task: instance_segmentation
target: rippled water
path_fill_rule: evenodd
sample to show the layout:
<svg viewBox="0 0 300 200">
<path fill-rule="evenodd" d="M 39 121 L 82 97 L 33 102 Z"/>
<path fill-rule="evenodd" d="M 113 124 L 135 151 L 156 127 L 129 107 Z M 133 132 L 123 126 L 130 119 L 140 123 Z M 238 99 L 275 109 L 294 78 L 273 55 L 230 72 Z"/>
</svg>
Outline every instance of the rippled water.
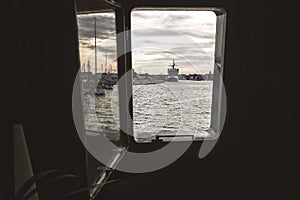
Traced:
<svg viewBox="0 0 300 200">
<path fill-rule="evenodd" d="M 210 124 L 212 93 L 212 81 L 185 81 L 181 80 L 178 82 L 166 82 L 158 84 L 144 85 L 133 85 L 133 115 L 134 131 L 135 137 L 141 138 L 145 138 L 156 135 L 167 135 L 180 134 L 184 135 L 203 134 L 198 137 L 205 136 L 203 131 L 208 129 Z M 90 95 L 86 97 L 84 102 L 85 110 L 85 121 L 87 129 L 92 130 L 110 132 L 116 136 L 119 129 L 118 90 L 116 84 L 113 90 L 106 90 L 106 96 L 96 96 Z"/>
</svg>

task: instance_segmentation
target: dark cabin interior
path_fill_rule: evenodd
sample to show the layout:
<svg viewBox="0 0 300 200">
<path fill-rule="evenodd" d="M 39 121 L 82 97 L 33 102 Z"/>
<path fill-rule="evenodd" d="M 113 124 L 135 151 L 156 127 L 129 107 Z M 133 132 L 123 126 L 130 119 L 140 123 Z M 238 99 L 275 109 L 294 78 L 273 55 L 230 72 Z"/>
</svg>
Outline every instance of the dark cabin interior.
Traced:
<svg viewBox="0 0 300 200">
<path fill-rule="evenodd" d="M 117 16 L 127 12 L 135 6 L 170 7 L 223 7 L 227 12 L 224 68 L 223 76 L 227 97 L 227 109 L 225 125 L 219 140 L 212 151 L 203 159 L 198 159 L 198 152 L 202 142 L 194 142 L 180 158 L 165 168 L 152 172 L 136 174 L 113 170 L 108 180 L 120 180 L 103 187 L 95 199 L 111 200 L 116 199 L 215 199 L 291 199 L 294 192 L 293 188 L 300 184 L 291 182 L 299 176 L 295 162 L 299 156 L 295 148 L 298 143 L 293 134 L 297 133 L 298 101 L 295 94 L 299 90 L 297 82 L 298 78 L 297 49 L 292 47 L 299 39 L 296 32 L 300 10 L 292 1 L 264 1 L 254 0 L 250 1 L 224 0 L 115 0 L 59 0 L 48 1 L 26 0 L 14 0 L 14 4 L 16 24 L 12 23 L 8 27 L 16 30 L 16 34 L 9 37 L 17 44 L 9 45 L 9 51 L 13 57 L 6 66 L 1 80 L 3 91 L 0 149 L 1 159 L 0 199 L 13 199 L 14 169 L 13 133 L 12 128 L 14 124 L 23 124 L 28 148 L 34 173 L 53 169 L 76 170 L 80 178 L 63 180 L 42 189 L 38 192 L 41 200 L 66 193 L 87 186 L 87 158 L 93 159 L 85 149 L 76 132 L 72 112 L 72 92 L 75 77 L 80 66 L 79 59 L 76 13 L 79 9 L 90 11 L 118 5 Z M 87 190 L 65 199 L 89 199 Z M 136 151 L 144 151 L 143 145 L 133 144 Z M 117 23 L 117 32 L 122 32 L 125 27 Z M 119 67 L 119 73 L 128 69 Z"/>
</svg>

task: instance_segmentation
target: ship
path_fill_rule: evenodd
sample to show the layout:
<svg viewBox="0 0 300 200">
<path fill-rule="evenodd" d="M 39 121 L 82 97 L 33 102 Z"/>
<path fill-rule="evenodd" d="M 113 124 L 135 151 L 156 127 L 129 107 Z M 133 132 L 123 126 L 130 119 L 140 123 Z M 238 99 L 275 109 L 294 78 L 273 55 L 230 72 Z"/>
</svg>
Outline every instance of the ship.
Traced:
<svg viewBox="0 0 300 200">
<path fill-rule="evenodd" d="M 172 67 L 170 68 L 168 68 L 168 74 L 167 81 L 172 82 L 178 82 L 178 78 L 179 68 L 175 68 L 176 65 L 174 59 L 173 60 L 173 64 L 169 65 Z"/>
</svg>

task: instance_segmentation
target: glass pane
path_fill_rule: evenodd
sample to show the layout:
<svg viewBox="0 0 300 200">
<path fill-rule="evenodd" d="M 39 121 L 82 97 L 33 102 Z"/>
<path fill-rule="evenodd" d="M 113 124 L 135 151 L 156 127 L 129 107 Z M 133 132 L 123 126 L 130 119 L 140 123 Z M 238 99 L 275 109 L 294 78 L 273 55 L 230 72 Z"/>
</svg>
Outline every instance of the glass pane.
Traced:
<svg viewBox="0 0 300 200">
<path fill-rule="evenodd" d="M 85 126 L 88 134 L 97 136 L 97 134 L 105 134 L 111 141 L 118 141 L 120 136 L 119 133 L 119 113 L 118 92 L 118 88 L 116 84 L 118 80 L 117 66 L 115 14 L 114 12 L 102 12 L 104 13 L 80 14 L 77 16 L 78 24 L 81 67 L 81 73 L 82 91 Z"/>
<path fill-rule="evenodd" d="M 215 40 L 216 28 L 216 16 L 214 12 L 210 11 L 180 10 L 139 10 L 131 12 L 132 46 L 132 67 L 134 71 L 133 82 L 133 111 L 134 133 L 136 141 L 141 142 L 150 142 L 158 136 L 173 136 L 185 138 L 189 137 L 194 139 L 207 137 L 209 134 L 208 129 L 210 128 L 214 65 Z"/>
</svg>

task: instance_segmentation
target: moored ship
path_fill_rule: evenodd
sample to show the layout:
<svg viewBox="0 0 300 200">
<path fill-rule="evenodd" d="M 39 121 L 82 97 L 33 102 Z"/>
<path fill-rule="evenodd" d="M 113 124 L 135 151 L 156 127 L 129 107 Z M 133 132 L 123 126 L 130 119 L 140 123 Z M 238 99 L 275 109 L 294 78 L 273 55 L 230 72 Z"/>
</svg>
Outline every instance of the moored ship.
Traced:
<svg viewBox="0 0 300 200">
<path fill-rule="evenodd" d="M 173 60 L 173 64 L 169 65 L 172 67 L 170 68 L 168 68 L 168 74 L 167 81 L 172 82 L 178 82 L 178 78 L 179 68 L 175 68 L 176 65 L 174 59 Z"/>
</svg>

